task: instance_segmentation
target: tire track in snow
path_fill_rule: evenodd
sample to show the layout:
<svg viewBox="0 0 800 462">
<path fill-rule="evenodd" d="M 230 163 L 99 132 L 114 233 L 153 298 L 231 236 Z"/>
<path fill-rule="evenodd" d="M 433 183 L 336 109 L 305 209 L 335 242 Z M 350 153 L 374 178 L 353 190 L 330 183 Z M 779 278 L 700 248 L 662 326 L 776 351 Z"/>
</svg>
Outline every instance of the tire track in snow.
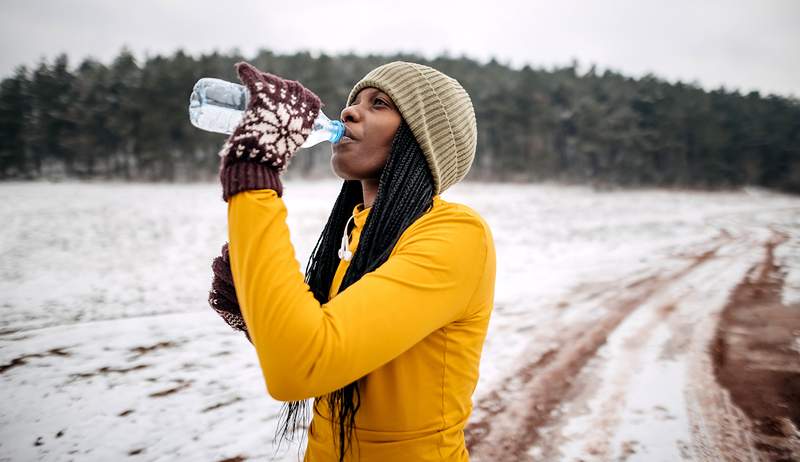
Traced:
<svg viewBox="0 0 800 462">
<path fill-rule="evenodd" d="M 775 249 L 789 239 L 789 234 L 773 230 L 772 236 L 763 243 L 763 257 L 753 265 L 734 289 L 723 311 L 704 328 L 706 345 L 712 346 L 710 355 L 697 356 L 691 365 L 693 382 L 687 393 L 692 399 L 693 444 L 697 460 L 710 461 L 726 460 L 747 461 L 776 460 L 800 460 L 800 433 L 797 422 L 800 418 L 800 369 L 796 354 L 791 348 L 794 338 L 800 338 L 800 313 L 797 306 L 783 306 L 781 294 L 786 274 L 775 258 Z"/>
<path fill-rule="evenodd" d="M 528 450 L 539 437 L 538 429 L 547 421 L 569 391 L 573 379 L 606 341 L 609 335 L 633 312 L 664 286 L 681 279 L 714 256 L 722 244 L 730 240 L 730 236 L 722 234 L 711 249 L 694 256 L 690 264 L 672 274 L 640 277 L 627 285 L 616 299 L 606 302 L 610 307 L 606 316 L 589 322 L 575 323 L 559 330 L 554 346 L 537 355 L 531 354 L 525 364 L 475 405 L 481 416 L 478 420 L 469 424 L 465 430 L 466 445 L 474 460 L 524 460 Z M 552 331 L 556 326 L 548 325 L 533 334 L 534 338 L 551 336 L 546 331 Z M 615 284 L 608 284 L 608 291 L 620 290 Z"/>
<path fill-rule="evenodd" d="M 621 323 L 573 382 L 573 386 L 558 408 L 558 413 L 536 431 L 541 435 L 527 453 L 533 460 L 596 461 L 620 460 L 673 461 L 691 459 L 689 424 L 683 392 L 686 385 L 686 358 L 694 324 L 714 310 L 721 310 L 726 300 L 725 288 L 735 285 L 747 268 L 747 263 L 757 257 L 749 245 L 743 253 L 739 244 L 723 246 L 716 256 L 684 277 L 663 286 Z"/>
</svg>

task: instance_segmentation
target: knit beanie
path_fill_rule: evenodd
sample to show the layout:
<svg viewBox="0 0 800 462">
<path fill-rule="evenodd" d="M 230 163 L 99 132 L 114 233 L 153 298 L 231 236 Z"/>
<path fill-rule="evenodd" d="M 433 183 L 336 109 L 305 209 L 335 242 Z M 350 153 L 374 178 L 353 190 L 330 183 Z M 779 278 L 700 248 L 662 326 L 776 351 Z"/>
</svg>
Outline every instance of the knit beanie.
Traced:
<svg viewBox="0 0 800 462">
<path fill-rule="evenodd" d="M 433 176 L 435 194 L 439 194 L 465 177 L 471 167 L 475 156 L 477 136 L 476 120 L 471 99 L 458 81 L 428 66 L 410 62 L 394 61 L 380 66 L 371 71 L 352 88 L 347 101 L 348 106 L 352 103 L 357 93 L 365 87 L 374 87 L 386 93 L 393 101 L 411 130 L 424 153 Z"/>
</svg>

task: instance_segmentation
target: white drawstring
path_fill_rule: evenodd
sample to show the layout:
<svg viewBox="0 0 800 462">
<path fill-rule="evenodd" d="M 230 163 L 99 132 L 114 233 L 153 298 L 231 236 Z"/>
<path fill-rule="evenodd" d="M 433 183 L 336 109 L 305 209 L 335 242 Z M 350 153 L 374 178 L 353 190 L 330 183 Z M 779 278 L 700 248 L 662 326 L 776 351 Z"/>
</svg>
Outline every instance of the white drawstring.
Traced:
<svg viewBox="0 0 800 462">
<path fill-rule="evenodd" d="M 349 250 L 348 228 L 349 222 L 353 219 L 352 215 L 344 227 L 344 231 L 340 249 L 338 250 L 338 254 L 339 258 L 349 262 L 354 254 Z"/>
</svg>

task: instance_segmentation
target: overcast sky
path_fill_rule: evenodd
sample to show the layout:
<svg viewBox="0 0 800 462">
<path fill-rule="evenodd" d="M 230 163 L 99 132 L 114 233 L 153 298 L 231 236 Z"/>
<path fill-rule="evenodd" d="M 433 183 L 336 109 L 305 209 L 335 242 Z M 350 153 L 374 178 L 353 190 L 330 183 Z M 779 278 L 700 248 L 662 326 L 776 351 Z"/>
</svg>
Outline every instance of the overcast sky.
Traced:
<svg viewBox="0 0 800 462">
<path fill-rule="evenodd" d="M 107 63 L 127 44 L 138 58 L 158 54 L 168 55 L 181 48 L 190 55 L 238 48 L 247 58 L 261 47 L 283 53 L 301 50 L 332 53 L 352 51 L 358 53 L 415 52 L 431 58 L 446 51 L 457 57 L 463 54 L 483 62 L 492 57 L 518 68 L 527 62 L 534 67 L 553 67 L 577 59 L 584 69 L 590 63 L 637 77 L 650 72 L 668 80 L 695 82 L 708 89 L 716 87 L 800 96 L 800 0 L 696 0 L 514 1 L 492 0 L 451 2 L 431 0 L 305 1 L 140 0 L 123 2 L 104 0 L 0 0 L 0 77 L 8 77 L 20 63 L 33 68 L 42 58 L 51 61 L 60 51 L 69 54 L 71 68 L 88 55 Z"/>
</svg>

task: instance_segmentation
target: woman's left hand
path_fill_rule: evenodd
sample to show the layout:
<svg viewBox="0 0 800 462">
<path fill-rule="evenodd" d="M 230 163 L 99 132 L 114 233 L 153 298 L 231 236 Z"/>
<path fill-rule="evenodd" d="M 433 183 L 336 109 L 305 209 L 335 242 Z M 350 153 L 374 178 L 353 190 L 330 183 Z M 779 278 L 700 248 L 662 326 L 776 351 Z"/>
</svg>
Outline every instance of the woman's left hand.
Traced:
<svg viewBox="0 0 800 462">
<path fill-rule="evenodd" d="M 215 258 L 212 263 L 213 278 L 208 300 L 209 304 L 226 323 L 236 330 L 242 331 L 251 342 L 247 327 L 241 313 L 234 286 L 230 263 L 228 247 L 228 242 L 222 246 L 221 255 Z"/>
<path fill-rule="evenodd" d="M 231 195 L 244 190 L 271 188 L 276 190 L 280 196 L 282 192 L 279 175 L 288 168 L 291 158 L 305 141 L 310 133 L 313 123 L 323 106 L 319 97 L 296 81 L 284 79 L 275 75 L 263 72 L 246 62 L 240 62 L 235 65 L 240 80 L 250 92 L 250 99 L 242 120 L 218 152 L 221 158 L 220 176 L 223 187 L 223 198 L 226 202 Z"/>
</svg>

